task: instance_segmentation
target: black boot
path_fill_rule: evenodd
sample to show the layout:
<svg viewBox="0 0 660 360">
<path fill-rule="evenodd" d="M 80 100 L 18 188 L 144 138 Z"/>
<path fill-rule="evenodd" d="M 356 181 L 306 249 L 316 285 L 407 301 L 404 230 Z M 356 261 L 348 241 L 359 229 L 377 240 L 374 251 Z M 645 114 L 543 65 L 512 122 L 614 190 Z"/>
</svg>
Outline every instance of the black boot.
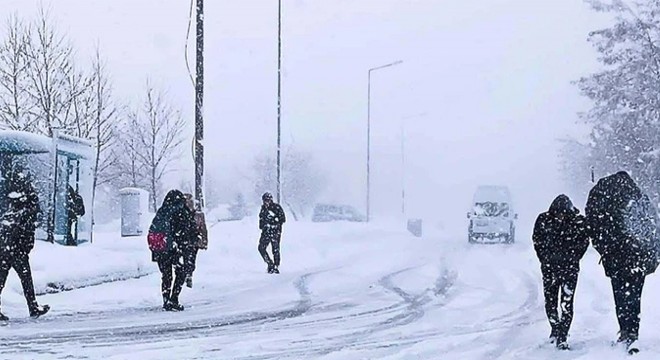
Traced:
<svg viewBox="0 0 660 360">
<path fill-rule="evenodd" d="M 558 333 L 555 326 L 553 325 L 552 324 L 552 329 L 549 338 L 551 344 L 556 344 L 558 335 Z"/>
<path fill-rule="evenodd" d="M 184 311 L 184 306 L 179 303 L 178 296 L 172 296 L 169 303 L 169 309 L 166 310 L 171 311 L 176 311 L 176 312 L 180 311 Z"/>
<path fill-rule="evenodd" d="M 570 348 L 567 342 L 567 337 L 561 335 L 556 338 L 556 345 L 557 349 L 562 350 L 570 350 Z"/>
<path fill-rule="evenodd" d="M 278 267 L 279 266 L 274 266 L 272 270 L 272 274 L 280 274 Z"/>
<path fill-rule="evenodd" d="M 171 304 L 168 295 L 163 295 L 163 309 L 167 311 L 170 311 L 171 309 Z"/>
<path fill-rule="evenodd" d="M 29 313 L 30 311 L 30 317 L 35 318 L 37 318 L 41 316 L 46 314 L 50 310 L 50 306 L 49 305 L 45 305 L 41 306 L 35 305 L 36 306 L 30 308 Z"/>
<path fill-rule="evenodd" d="M 274 265 L 271 263 L 270 262 L 267 266 L 267 272 L 268 274 L 272 274 L 274 270 Z"/>
</svg>

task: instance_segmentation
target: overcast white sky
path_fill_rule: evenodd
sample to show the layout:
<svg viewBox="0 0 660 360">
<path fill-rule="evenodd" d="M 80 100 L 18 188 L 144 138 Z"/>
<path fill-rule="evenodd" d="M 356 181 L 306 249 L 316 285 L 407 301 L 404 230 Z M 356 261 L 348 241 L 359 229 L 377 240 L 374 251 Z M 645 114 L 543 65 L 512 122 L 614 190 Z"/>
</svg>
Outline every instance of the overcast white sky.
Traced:
<svg viewBox="0 0 660 360">
<path fill-rule="evenodd" d="M 400 208 L 401 166 L 400 159 L 400 122 L 406 121 L 406 170 L 411 213 L 434 212 L 452 222 L 463 218 L 474 187 L 481 183 L 510 184 L 521 208 L 531 213 L 546 207 L 557 192 L 563 191 L 556 159 L 556 139 L 575 131 L 576 113 L 589 105 L 569 82 L 596 69 L 595 53 L 586 41 L 588 32 L 606 24 L 603 17 L 578 0 L 283 0 L 283 123 L 284 145 L 308 149 L 331 177 L 327 197 L 364 207 L 367 68 L 402 59 L 404 64 L 373 73 L 372 88 L 374 207 L 390 213 Z M 255 153 L 275 149 L 277 30 L 277 0 L 210 0 L 206 2 L 206 109 L 207 167 L 228 177 L 248 165 Z M 167 90 L 188 118 L 192 118 L 193 92 L 183 59 L 189 0 L 52 0 L 49 4 L 60 29 L 69 33 L 81 61 L 90 58 L 95 44 L 99 42 L 112 74 L 116 93 L 129 100 L 140 94 L 147 77 Z M 15 12 L 26 18 L 33 18 L 40 0 L 0 0 L 0 18 Z M 440 209 L 437 204 L 450 204 L 459 209 Z"/>
</svg>

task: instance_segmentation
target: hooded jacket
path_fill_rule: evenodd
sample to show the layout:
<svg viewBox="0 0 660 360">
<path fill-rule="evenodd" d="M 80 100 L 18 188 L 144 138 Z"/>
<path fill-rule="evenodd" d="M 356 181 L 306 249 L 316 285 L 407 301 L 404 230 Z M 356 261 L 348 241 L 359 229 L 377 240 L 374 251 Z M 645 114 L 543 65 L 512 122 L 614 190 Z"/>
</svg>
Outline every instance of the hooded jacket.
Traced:
<svg viewBox="0 0 660 360">
<path fill-rule="evenodd" d="M 19 252 L 27 254 L 34 248 L 36 225 L 40 211 L 39 200 L 38 196 L 27 174 L 25 174 L 23 169 L 17 168 L 7 169 L 0 182 L 0 254 L 5 253 L 14 253 Z"/>
<path fill-rule="evenodd" d="M 190 213 L 187 209 L 184 196 L 182 192 L 178 190 L 171 190 L 166 196 L 161 207 L 157 211 L 150 227 L 148 239 L 150 247 L 153 253 L 166 252 L 183 248 L 187 243 L 190 232 L 194 230 L 194 221 Z M 164 244 L 155 244 L 153 242 L 160 242 L 164 240 Z"/>
<path fill-rule="evenodd" d="M 259 228 L 264 232 L 274 232 L 278 233 L 282 231 L 282 226 L 286 221 L 286 216 L 281 206 L 276 203 L 272 202 L 268 205 L 262 205 L 259 215 Z"/>
<path fill-rule="evenodd" d="M 587 221 L 591 232 L 592 244 L 601 256 L 601 261 L 607 276 L 629 276 L 635 274 L 647 275 L 653 273 L 659 265 L 660 243 L 657 232 L 658 220 L 657 211 L 648 197 L 639 188 L 627 172 L 619 172 L 599 180 L 590 192 L 586 208 Z"/>
<path fill-rule="evenodd" d="M 570 199 L 565 195 L 559 195 L 552 203 L 548 211 L 539 215 L 536 221 L 533 234 L 533 244 L 538 258 L 542 265 L 559 268 L 567 268 L 579 270 L 579 262 L 584 255 L 589 245 L 585 219 L 573 205 Z"/>
</svg>

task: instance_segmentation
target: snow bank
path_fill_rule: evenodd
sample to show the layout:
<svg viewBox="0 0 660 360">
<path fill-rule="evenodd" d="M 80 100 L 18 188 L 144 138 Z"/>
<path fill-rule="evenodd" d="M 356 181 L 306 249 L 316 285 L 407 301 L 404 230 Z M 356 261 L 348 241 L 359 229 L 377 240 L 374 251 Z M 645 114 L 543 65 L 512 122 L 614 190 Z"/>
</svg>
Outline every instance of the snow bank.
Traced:
<svg viewBox="0 0 660 360">
<path fill-rule="evenodd" d="M 143 237 L 121 238 L 117 232 L 97 234 L 93 244 L 86 243 L 76 247 L 70 247 L 38 241 L 30 257 L 35 289 L 38 295 L 54 293 L 98 285 L 105 283 L 146 276 L 157 270 L 151 263 L 150 253 Z M 7 290 L 3 291 L 3 299 L 5 304 L 17 301 L 22 303 L 22 289 L 17 276 L 12 272 L 9 277 Z"/>
</svg>

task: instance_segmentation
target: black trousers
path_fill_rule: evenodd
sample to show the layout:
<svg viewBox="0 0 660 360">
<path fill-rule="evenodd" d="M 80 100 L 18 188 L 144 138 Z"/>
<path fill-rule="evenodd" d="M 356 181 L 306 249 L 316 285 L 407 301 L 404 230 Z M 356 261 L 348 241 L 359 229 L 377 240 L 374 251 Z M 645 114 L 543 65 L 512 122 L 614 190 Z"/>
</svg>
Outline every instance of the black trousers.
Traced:
<svg viewBox="0 0 660 360">
<path fill-rule="evenodd" d="M 625 276 L 612 276 L 611 279 L 616 309 L 617 318 L 620 328 L 620 338 L 627 340 L 637 340 L 638 336 L 640 323 L 641 303 L 642 290 L 644 285 L 645 275 L 627 275 Z"/>
<path fill-rule="evenodd" d="M 37 304 L 29 260 L 29 254 L 21 252 L 15 252 L 17 253 L 4 254 L 0 255 L 0 294 L 5 286 L 8 275 L 11 268 L 15 270 L 21 282 L 24 294 L 28 307 L 32 311 L 37 308 Z"/>
<path fill-rule="evenodd" d="M 545 302 L 545 308 L 547 317 L 552 329 L 552 334 L 556 336 L 560 341 L 565 341 L 569 331 L 573 318 L 573 309 L 574 297 L 577 284 L 579 268 L 570 266 L 565 267 L 549 266 L 542 266 L 543 283 Z"/>
<path fill-rule="evenodd" d="M 164 301 L 170 301 L 178 304 L 178 299 L 185 281 L 186 274 L 182 256 L 178 251 L 170 251 L 160 254 L 158 254 L 157 261 L 161 275 L 161 290 Z"/>
<path fill-rule="evenodd" d="M 70 246 L 74 246 L 78 245 L 76 240 L 77 236 L 72 233 L 76 230 L 75 227 L 77 223 L 77 217 L 69 217 L 67 220 L 67 226 L 66 245 Z"/>
<path fill-rule="evenodd" d="M 266 263 L 270 266 L 280 266 L 280 248 L 281 232 L 263 231 L 261 235 L 258 247 L 258 251 Z M 267 251 L 267 248 L 270 243 L 273 256 L 273 260 L 272 261 Z"/>
<path fill-rule="evenodd" d="M 184 267 L 186 275 L 192 277 L 193 274 L 196 268 L 196 262 L 197 256 L 199 249 L 195 246 L 185 250 L 183 253 Z"/>
</svg>

